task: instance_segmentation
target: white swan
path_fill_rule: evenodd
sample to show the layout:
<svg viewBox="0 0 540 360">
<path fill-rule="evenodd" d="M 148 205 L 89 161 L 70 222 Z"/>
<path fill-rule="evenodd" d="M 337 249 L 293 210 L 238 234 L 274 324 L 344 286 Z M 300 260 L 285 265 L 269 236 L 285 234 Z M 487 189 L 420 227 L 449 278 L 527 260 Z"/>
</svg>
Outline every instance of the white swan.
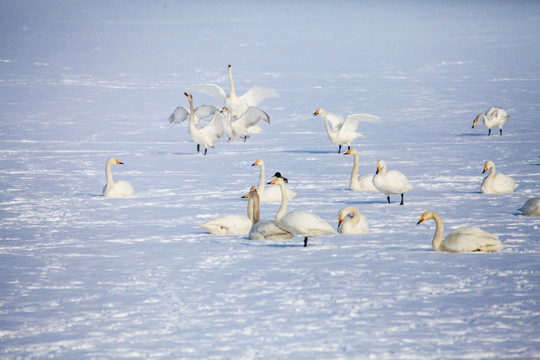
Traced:
<svg viewBox="0 0 540 360">
<path fill-rule="evenodd" d="M 433 219 L 436 223 L 436 230 L 432 242 L 433 249 L 436 251 L 449 252 L 489 252 L 498 250 L 504 248 L 504 244 L 498 240 L 498 236 L 482 230 L 477 227 L 461 227 L 452 231 L 443 239 L 443 223 L 439 215 L 434 212 L 426 211 L 421 216 L 417 224 L 421 223 L 425 220 Z"/>
<path fill-rule="evenodd" d="M 357 208 L 350 206 L 343 208 L 338 212 L 338 232 L 346 234 L 363 234 L 369 232 L 369 228 L 367 219 L 364 215 L 359 212 Z"/>
<path fill-rule="evenodd" d="M 396 170 L 387 171 L 385 161 L 379 160 L 377 163 L 377 170 L 373 179 L 373 185 L 381 192 L 387 195 L 387 200 L 390 205 L 390 195 L 395 194 L 401 194 L 401 201 L 400 205 L 404 205 L 404 193 L 408 191 L 415 189 L 409 182 L 405 175 L 400 172 Z"/>
<path fill-rule="evenodd" d="M 378 191 L 373 184 L 373 180 L 374 174 L 365 174 L 360 176 L 358 175 L 359 161 L 359 155 L 358 151 L 354 148 L 350 148 L 344 155 L 348 155 L 352 154 L 354 157 L 354 163 L 349 184 L 349 188 L 353 191 Z"/>
<path fill-rule="evenodd" d="M 228 65 L 228 70 L 230 85 L 229 95 L 220 87 L 218 85 L 206 83 L 204 84 L 197 84 L 192 86 L 193 90 L 205 93 L 208 95 L 213 97 L 222 102 L 231 112 L 231 116 L 238 117 L 244 113 L 249 106 L 257 106 L 262 101 L 267 98 L 275 98 L 279 96 L 274 90 L 258 86 L 253 87 L 243 95 L 239 97 L 236 94 L 232 74 L 232 69 L 231 65 Z"/>
<path fill-rule="evenodd" d="M 106 197 L 122 197 L 129 196 L 133 194 L 134 190 L 132 186 L 129 182 L 123 180 L 115 182 L 113 180 L 111 169 L 112 164 L 124 164 L 115 158 L 112 157 L 107 160 L 105 169 L 106 171 L 106 178 L 107 182 L 103 189 L 103 195 Z"/>
<path fill-rule="evenodd" d="M 324 120 L 326 130 L 330 141 L 339 146 L 338 149 L 338 153 L 340 153 L 342 145 L 348 145 L 349 150 L 352 142 L 358 138 L 364 138 L 364 136 L 356 131 L 360 121 L 377 122 L 381 119 L 377 116 L 368 114 L 351 114 L 344 118 L 335 114 L 327 113 L 324 109 L 320 108 L 315 111 L 314 116 L 321 115 Z M 332 128 L 330 128 L 329 121 L 332 123 Z"/>
<path fill-rule="evenodd" d="M 257 188 L 258 194 L 261 202 L 274 202 L 282 200 L 281 191 L 278 186 L 273 186 L 265 187 L 265 162 L 261 159 L 257 159 L 251 166 L 260 166 L 260 171 L 259 182 Z M 287 197 L 289 200 L 298 194 L 292 190 L 287 188 Z"/>
<path fill-rule="evenodd" d="M 188 93 L 183 93 L 188 99 L 190 105 L 189 114 L 190 121 L 189 126 L 189 133 L 192 138 L 197 144 L 197 152 L 200 153 L 200 146 L 204 146 L 205 150 L 204 154 L 207 154 L 208 147 L 214 148 L 214 141 L 226 134 L 230 137 L 234 137 L 234 133 L 229 122 L 225 121 L 220 116 L 216 116 L 219 112 L 215 111 L 211 121 L 205 126 L 201 128 L 194 112 L 192 95 Z M 183 121 L 187 117 L 177 116 L 175 115 L 176 111 L 169 119 L 170 122 L 173 116 L 173 122 Z M 180 112 L 184 111 L 179 110 Z"/>
<path fill-rule="evenodd" d="M 510 176 L 500 173 L 496 173 L 496 169 L 494 163 L 488 160 L 485 164 L 482 173 L 484 173 L 489 169 L 491 169 L 489 174 L 485 177 L 481 185 L 481 192 L 485 194 L 502 193 L 512 193 L 518 185 Z"/>
<path fill-rule="evenodd" d="M 194 122 L 196 126 L 200 128 L 200 124 L 199 120 L 210 117 L 214 115 L 214 113 L 221 111 L 216 105 L 202 105 L 194 109 L 193 113 L 194 115 Z M 179 123 L 186 120 L 190 114 L 190 110 L 183 106 L 178 106 L 174 111 L 169 117 L 168 119 L 170 123 Z"/>
<path fill-rule="evenodd" d="M 256 188 L 254 186 L 248 195 L 250 199 L 253 198 L 253 224 L 249 232 L 249 239 L 254 240 L 286 240 L 290 239 L 295 236 L 287 231 L 279 227 L 275 221 L 269 220 L 260 220 L 260 208 L 259 195 Z"/>
<path fill-rule="evenodd" d="M 253 197 L 248 196 L 249 194 L 242 197 L 250 197 L 249 198 L 247 206 L 247 216 L 239 214 L 226 214 L 205 222 L 200 225 L 201 228 L 214 235 L 244 235 L 248 234 L 252 226 L 254 220 L 253 205 Z"/>
<path fill-rule="evenodd" d="M 276 215 L 276 222 L 279 227 L 291 233 L 304 236 L 304 247 L 307 247 L 308 239 L 310 237 L 321 236 L 336 233 L 332 226 L 318 216 L 310 212 L 301 210 L 291 212 L 287 213 L 287 208 L 288 200 L 286 194 L 286 185 L 287 179 L 282 177 L 277 177 L 269 183 L 280 185 L 282 196 L 282 203 Z"/>
<path fill-rule="evenodd" d="M 536 197 L 538 198 L 532 198 L 526 201 L 524 205 L 519 209 L 518 210 L 522 212 L 523 215 L 530 216 L 540 216 L 540 197 Z"/>
<path fill-rule="evenodd" d="M 245 112 L 238 116 L 236 120 L 231 119 L 231 114 L 230 110 L 226 107 L 222 108 L 221 112 L 215 114 L 215 116 L 223 117 L 223 121 L 225 121 L 229 123 L 233 130 L 234 134 L 233 141 L 237 137 L 241 137 L 246 141 L 250 133 L 254 133 L 262 131 L 262 129 L 256 125 L 261 120 L 265 121 L 270 124 L 270 119 L 267 113 L 260 109 L 253 106 L 249 106 Z"/>
<path fill-rule="evenodd" d="M 482 113 L 478 114 L 474 121 L 473 120 L 472 129 L 476 126 L 478 122 L 481 117 L 483 118 L 483 122 L 486 128 L 488 128 L 488 136 L 490 135 L 492 127 L 498 126 L 500 130 L 500 134 L 502 137 L 502 128 L 505 122 L 510 120 L 505 110 L 499 107 L 492 107 L 485 113 L 487 114 Z"/>
</svg>

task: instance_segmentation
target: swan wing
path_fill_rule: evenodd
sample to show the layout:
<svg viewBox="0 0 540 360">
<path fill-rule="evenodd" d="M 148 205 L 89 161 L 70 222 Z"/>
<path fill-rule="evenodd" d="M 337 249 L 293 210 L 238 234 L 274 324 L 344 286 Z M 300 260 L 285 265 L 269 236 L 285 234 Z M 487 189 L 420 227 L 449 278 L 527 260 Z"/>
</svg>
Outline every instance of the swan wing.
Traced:
<svg viewBox="0 0 540 360">
<path fill-rule="evenodd" d="M 332 130 L 335 131 L 339 131 L 341 128 L 345 120 L 341 115 L 336 114 L 327 112 L 326 115 L 327 119 L 332 125 Z"/>
<path fill-rule="evenodd" d="M 378 116 L 367 114 L 352 114 L 347 116 L 342 125 L 340 131 L 347 132 L 355 132 L 358 126 L 359 122 L 369 122 L 376 123 L 380 121 L 380 119 Z"/>
<path fill-rule="evenodd" d="M 247 102 L 248 106 L 256 106 L 266 98 L 276 98 L 280 96 L 273 90 L 268 88 L 258 86 L 254 86 L 239 98 Z"/>
<path fill-rule="evenodd" d="M 244 234 L 248 234 L 252 225 L 252 221 L 246 216 L 238 214 L 226 214 L 228 215 L 223 215 L 211 220 L 207 221 L 200 225 L 204 230 L 212 234 L 219 235 L 227 235 Z"/>
<path fill-rule="evenodd" d="M 178 106 L 174 111 L 169 117 L 168 119 L 171 124 L 174 123 L 178 123 L 183 121 L 187 119 L 190 113 L 188 109 L 183 106 Z"/>
<path fill-rule="evenodd" d="M 493 251 L 505 246 L 498 240 L 498 236 L 487 232 L 476 227 L 461 227 L 450 232 L 444 240 L 443 245 L 446 251 L 457 252 Z"/>
<path fill-rule="evenodd" d="M 277 223 L 280 227 L 292 233 L 309 237 L 321 236 L 323 235 L 332 234 L 336 232 L 332 226 L 318 216 L 307 211 L 299 210 L 288 213 Z"/>
<path fill-rule="evenodd" d="M 256 223 L 251 229 L 249 233 L 249 238 L 252 240 L 286 240 L 291 239 L 294 235 L 287 231 L 279 227 L 274 221 L 268 220 L 263 220 Z"/>
<path fill-rule="evenodd" d="M 217 111 L 214 114 L 209 124 L 205 126 L 202 130 L 209 136 L 214 139 L 221 138 L 225 133 L 230 139 L 235 139 L 237 135 L 235 133 L 231 125 L 229 118 L 221 112 Z"/>
<path fill-rule="evenodd" d="M 227 96 L 226 92 L 220 87 L 218 85 L 210 83 L 205 83 L 201 84 L 196 84 L 191 86 L 191 89 L 195 91 L 204 93 L 214 98 L 222 103 L 226 100 Z"/>
<path fill-rule="evenodd" d="M 253 106 L 251 106 L 235 121 L 241 124 L 246 128 L 256 125 L 258 122 L 262 120 L 270 124 L 270 118 L 268 114 L 262 110 Z"/>
<path fill-rule="evenodd" d="M 216 106 L 214 105 L 208 104 L 206 105 L 202 105 L 198 107 L 194 110 L 194 114 L 196 115 L 198 119 L 204 119 L 213 116 L 215 112 L 222 110 L 220 109 Z"/>
</svg>

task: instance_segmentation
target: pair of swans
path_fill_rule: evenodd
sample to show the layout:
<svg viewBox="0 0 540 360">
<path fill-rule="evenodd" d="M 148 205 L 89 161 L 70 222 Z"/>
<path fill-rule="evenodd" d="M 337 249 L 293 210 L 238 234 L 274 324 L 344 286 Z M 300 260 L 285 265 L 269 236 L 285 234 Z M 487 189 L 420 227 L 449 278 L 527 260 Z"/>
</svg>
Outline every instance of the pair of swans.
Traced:
<svg viewBox="0 0 540 360">
<path fill-rule="evenodd" d="M 349 186 L 350 190 L 355 191 L 377 191 L 377 188 L 373 184 L 373 180 L 374 174 L 365 174 L 360 176 L 358 175 L 359 169 L 359 155 L 358 151 L 354 148 L 350 148 L 344 155 L 353 155 L 354 157 L 353 169 L 351 175 Z"/>
<path fill-rule="evenodd" d="M 498 236 L 487 232 L 476 227 L 461 227 L 452 231 L 443 239 L 443 224 L 442 220 L 438 214 L 430 211 L 426 211 L 421 216 L 417 225 L 426 220 L 434 219 L 436 226 L 436 230 L 432 242 L 432 246 L 435 251 L 458 253 L 456 252 L 492 252 L 504 248 L 504 244 L 498 240 Z"/>
<path fill-rule="evenodd" d="M 370 122 L 377 122 L 381 119 L 377 116 L 368 114 L 351 114 L 344 118 L 339 115 L 328 113 L 323 109 L 319 108 L 314 112 L 313 116 L 321 115 L 323 118 L 326 130 L 330 141 L 339 146 L 338 149 L 338 153 L 340 153 L 342 145 L 348 145 L 348 149 L 350 149 L 351 143 L 360 138 L 365 138 L 362 134 L 358 133 L 357 129 L 359 122 L 363 121 Z M 330 127 L 329 122 L 333 125 Z"/>
<path fill-rule="evenodd" d="M 120 164 L 120 165 L 124 164 L 117 159 L 112 157 L 107 160 L 105 169 L 107 182 L 103 189 L 103 196 L 108 197 L 124 197 L 129 196 L 133 194 L 134 190 L 131 184 L 127 181 L 122 180 L 114 182 L 112 175 L 111 168 L 112 164 Z"/>
<path fill-rule="evenodd" d="M 214 148 L 214 141 L 226 134 L 231 138 L 235 138 L 236 136 L 230 122 L 223 116 L 217 116 L 215 115 L 221 113 L 218 108 L 212 105 L 204 105 L 194 110 L 192 94 L 186 92 L 183 94 L 187 97 L 189 104 L 189 110 L 181 106 L 177 107 L 174 112 L 169 118 L 169 123 L 177 123 L 185 120 L 189 115 L 189 134 L 197 145 L 197 153 L 200 153 L 200 148 L 202 145 L 205 149 L 204 154 L 205 156 L 209 147 Z M 207 125 L 203 127 L 200 126 L 199 119 L 203 118 L 212 116 L 212 120 Z"/>
<path fill-rule="evenodd" d="M 519 209 L 518 210 L 522 212 L 523 215 L 528 216 L 540 216 L 540 197 L 536 197 L 538 198 L 532 198 L 526 201 L 524 205 Z"/>
<path fill-rule="evenodd" d="M 485 163 L 482 174 L 490 169 L 489 173 L 484 179 L 481 185 L 481 192 L 485 194 L 504 193 L 512 193 L 518 185 L 510 176 L 500 173 L 496 173 L 495 164 L 491 161 L 487 160 Z"/>
<path fill-rule="evenodd" d="M 231 116 L 237 118 L 244 114 L 249 106 L 257 106 L 262 101 L 267 98 L 275 98 L 279 96 L 274 90 L 258 86 L 253 87 L 240 97 L 236 95 L 232 74 L 232 66 L 228 64 L 228 71 L 230 86 L 230 90 L 228 96 L 224 89 L 215 84 L 206 83 L 193 85 L 191 89 L 208 94 L 221 102 L 229 109 Z"/>
<path fill-rule="evenodd" d="M 472 126 L 473 129 L 477 124 L 481 117 L 485 126 L 488 130 L 488 137 L 491 133 L 491 128 L 495 127 L 495 126 L 499 127 L 501 137 L 502 135 L 502 128 L 505 122 L 509 121 L 509 117 L 504 109 L 497 107 L 491 107 L 485 114 L 483 113 L 478 114 L 474 120 Z"/>
<path fill-rule="evenodd" d="M 373 178 L 373 184 L 377 190 L 383 193 L 387 196 L 387 200 L 390 205 L 390 195 L 397 194 L 401 194 L 401 200 L 400 205 L 404 205 L 404 193 L 414 189 L 414 186 L 411 185 L 405 175 L 400 172 L 396 170 L 387 171 L 387 167 L 384 160 L 379 160 L 377 163 L 377 169 L 375 174 Z"/>
<path fill-rule="evenodd" d="M 259 182 L 257 188 L 258 195 L 261 202 L 274 202 L 281 201 L 282 198 L 281 193 L 281 189 L 277 186 L 265 187 L 265 164 L 262 159 L 258 159 L 250 166 L 260 166 L 260 171 Z M 296 196 L 296 192 L 292 190 L 287 188 L 287 197 L 289 200 Z M 274 176 L 278 175 L 280 173 L 276 173 Z"/>
</svg>

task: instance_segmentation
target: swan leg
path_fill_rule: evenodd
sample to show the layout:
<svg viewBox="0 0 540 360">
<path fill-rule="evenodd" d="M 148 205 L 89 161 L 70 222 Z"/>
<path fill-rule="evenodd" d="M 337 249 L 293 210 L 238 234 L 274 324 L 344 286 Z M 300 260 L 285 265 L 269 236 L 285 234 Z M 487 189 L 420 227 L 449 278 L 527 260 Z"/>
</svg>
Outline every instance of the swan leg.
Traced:
<svg viewBox="0 0 540 360">
<path fill-rule="evenodd" d="M 341 150 L 342 145 L 339 145 L 338 152 L 339 155 Z"/>
<path fill-rule="evenodd" d="M 490 136 L 491 130 L 492 129 L 488 129 L 488 136 Z"/>
<path fill-rule="evenodd" d="M 304 247 L 307 247 L 308 239 L 308 237 L 305 237 L 304 240 Z"/>
<path fill-rule="evenodd" d="M 400 205 L 404 205 L 404 193 L 402 193 L 401 196 L 401 201 Z"/>
<path fill-rule="evenodd" d="M 197 144 L 197 153 L 200 153 L 200 146 L 201 145 Z"/>
<path fill-rule="evenodd" d="M 390 201 L 390 196 L 387 196 L 387 197 L 388 204 L 392 203 Z"/>
<path fill-rule="evenodd" d="M 502 128 L 500 128 L 500 136 L 502 136 Z"/>
<path fill-rule="evenodd" d="M 205 148 L 204 155 L 207 155 L 207 152 L 208 148 Z"/>
</svg>

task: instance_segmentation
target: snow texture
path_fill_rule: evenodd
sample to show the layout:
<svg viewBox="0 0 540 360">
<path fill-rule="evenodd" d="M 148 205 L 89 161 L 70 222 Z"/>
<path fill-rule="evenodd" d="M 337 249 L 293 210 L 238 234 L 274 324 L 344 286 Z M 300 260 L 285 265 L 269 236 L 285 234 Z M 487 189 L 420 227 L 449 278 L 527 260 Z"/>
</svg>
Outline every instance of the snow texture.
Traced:
<svg viewBox="0 0 540 360">
<path fill-rule="evenodd" d="M 540 359 L 540 218 L 522 216 L 517 210 L 530 198 L 540 196 L 540 3 L 532 1 L 403 2 L 351 1 L 26 1 L 1 0 L 0 5 L 0 357 L 7 359 L 503 359 Z M 258 158 L 265 159 L 268 179 L 279 170 L 298 194 L 289 204 L 289 211 L 304 209 L 313 212 L 337 228 L 337 213 L 342 206 L 356 206 L 368 219 L 371 233 L 362 235 L 335 234 L 311 239 L 306 249 L 300 236 L 285 242 L 251 241 L 245 236 L 212 236 L 198 226 L 205 221 L 224 213 L 246 213 L 246 200 L 239 198 L 258 182 L 259 168 L 249 166 Z M 272 119 L 246 142 L 219 140 L 206 156 L 197 155 L 186 124 L 169 124 L 167 118 L 178 105 L 188 106 L 184 93 L 195 83 L 216 83 L 228 90 L 227 64 L 231 64 L 238 94 L 256 85 L 274 89 L 281 97 L 264 101 L 259 105 Z M 360 173 L 374 173 L 378 159 L 405 174 L 415 189 L 405 194 L 405 206 L 399 206 L 399 194 L 388 204 L 383 193 L 349 191 L 348 184 L 354 158 L 337 154 L 337 146 L 328 141 L 322 118 L 312 114 L 319 107 L 338 114 L 365 113 L 381 116 L 380 123 L 361 123 L 358 130 L 367 137 L 354 142 L 360 154 Z M 498 236 L 507 246 L 494 253 L 446 254 L 431 249 L 435 223 L 415 224 L 426 209 L 440 213 L 446 233 L 462 225 L 477 226 Z M 493 160 L 499 171 L 513 177 L 520 185 L 512 194 L 480 194 L 484 161 Z M 103 198 L 105 161 L 113 155 L 125 164 L 112 167 L 114 179 L 130 181 L 136 192 L 129 198 Z M 489 138 L 482 124 L 471 130 L 473 118 L 493 105 L 506 109 L 510 117 L 501 137 L 496 130 Z M 273 219 L 280 203 L 261 203 L 261 219 Z M 208 95 L 193 92 L 195 106 L 214 102 Z"/>
</svg>

